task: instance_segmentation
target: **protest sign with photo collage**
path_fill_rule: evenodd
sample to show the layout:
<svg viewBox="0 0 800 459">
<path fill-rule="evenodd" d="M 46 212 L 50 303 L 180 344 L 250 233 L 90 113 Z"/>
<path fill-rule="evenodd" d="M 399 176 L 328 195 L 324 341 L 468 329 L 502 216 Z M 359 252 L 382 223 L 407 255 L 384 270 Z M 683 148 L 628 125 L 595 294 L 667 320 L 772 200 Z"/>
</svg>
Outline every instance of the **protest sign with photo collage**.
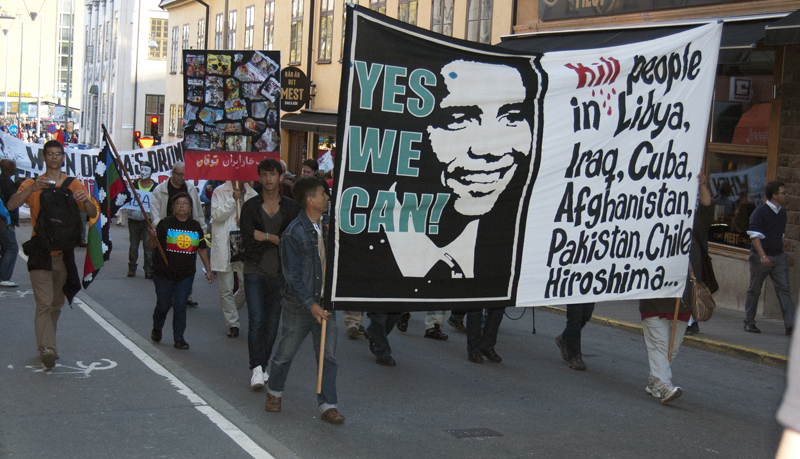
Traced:
<svg viewBox="0 0 800 459">
<path fill-rule="evenodd" d="M 187 177 L 203 179 L 226 180 L 257 180 L 256 164 L 263 158 L 280 159 L 280 55 L 280 51 L 184 50 L 184 91 L 185 97 L 184 124 Z"/>
</svg>

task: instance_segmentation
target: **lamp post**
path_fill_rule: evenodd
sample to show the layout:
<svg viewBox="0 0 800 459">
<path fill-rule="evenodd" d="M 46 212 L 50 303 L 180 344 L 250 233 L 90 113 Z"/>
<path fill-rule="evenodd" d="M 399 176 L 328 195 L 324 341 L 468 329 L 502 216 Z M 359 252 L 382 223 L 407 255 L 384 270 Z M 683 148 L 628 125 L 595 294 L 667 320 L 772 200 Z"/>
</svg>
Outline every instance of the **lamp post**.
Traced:
<svg viewBox="0 0 800 459">
<path fill-rule="evenodd" d="M 39 61 L 39 76 L 37 90 L 37 106 L 36 129 L 36 135 L 37 139 L 40 138 L 41 132 L 41 88 L 42 70 L 41 72 L 42 64 L 42 50 L 43 24 L 40 20 Z M 29 12 L 32 21 L 35 22 L 38 15 L 38 12 Z"/>
<path fill-rule="evenodd" d="M 3 28 L 3 33 L 6 38 L 6 54 L 5 77 L 4 104 L 4 118 L 8 118 L 8 66 L 9 44 L 9 40 L 8 35 L 10 27 L 8 28 Z M 10 16 L 3 12 L 0 16 L 0 20 L 5 19 L 13 21 L 15 18 L 14 16 Z"/>
</svg>

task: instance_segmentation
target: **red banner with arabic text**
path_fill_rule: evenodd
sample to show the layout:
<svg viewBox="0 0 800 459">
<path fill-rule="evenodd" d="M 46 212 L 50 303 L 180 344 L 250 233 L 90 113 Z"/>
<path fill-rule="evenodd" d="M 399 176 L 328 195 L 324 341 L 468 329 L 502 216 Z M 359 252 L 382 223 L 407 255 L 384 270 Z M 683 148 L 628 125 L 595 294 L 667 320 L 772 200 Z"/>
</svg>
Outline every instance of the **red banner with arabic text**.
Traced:
<svg viewBox="0 0 800 459">
<path fill-rule="evenodd" d="M 258 180 L 257 164 L 262 160 L 268 158 L 280 161 L 280 152 L 239 152 L 217 151 L 203 151 L 185 150 L 185 175 L 187 180 L 223 180 L 254 181 Z"/>
</svg>

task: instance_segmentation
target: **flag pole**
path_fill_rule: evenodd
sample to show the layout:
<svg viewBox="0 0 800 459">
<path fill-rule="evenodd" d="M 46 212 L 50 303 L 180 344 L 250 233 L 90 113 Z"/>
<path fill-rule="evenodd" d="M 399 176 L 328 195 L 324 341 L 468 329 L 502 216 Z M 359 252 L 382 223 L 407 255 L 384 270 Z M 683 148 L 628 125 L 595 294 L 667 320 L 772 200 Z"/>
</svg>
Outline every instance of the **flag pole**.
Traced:
<svg viewBox="0 0 800 459">
<path fill-rule="evenodd" d="M 323 320 L 321 326 L 321 339 L 318 370 L 317 390 L 317 394 L 321 394 L 322 388 L 322 380 L 323 372 L 324 356 L 325 348 L 326 332 L 326 328 L 327 320 Z"/>
<path fill-rule="evenodd" d="M 668 356 L 668 361 L 671 363 L 673 346 L 677 327 L 678 316 L 681 298 L 676 298 L 675 308 L 674 311 L 672 327 L 669 345 Z"/>
<path fill-rule="evenodd" d="M 117 163 L 118 169 L 122 171 L 126 182 L 127 188 L 132 190 L 137 202 L 144 217 L 146 223 L 149 229 L 153 229 L 148 213 L 144 208 L 140 198 L 133 186 L 132 181 L 129 176 L 127 170 L 124 166 L 121 160 L 114 144 L 107 132 L 105 125 L 102 123 L 103 135 L 105 140 L 109 145 L 114 157 L 115 162 Z M 157 246 L 164 262 L 168 267 L 168 261 L 164 251 L 158 239 L 156 237 Z"/>
</svg>

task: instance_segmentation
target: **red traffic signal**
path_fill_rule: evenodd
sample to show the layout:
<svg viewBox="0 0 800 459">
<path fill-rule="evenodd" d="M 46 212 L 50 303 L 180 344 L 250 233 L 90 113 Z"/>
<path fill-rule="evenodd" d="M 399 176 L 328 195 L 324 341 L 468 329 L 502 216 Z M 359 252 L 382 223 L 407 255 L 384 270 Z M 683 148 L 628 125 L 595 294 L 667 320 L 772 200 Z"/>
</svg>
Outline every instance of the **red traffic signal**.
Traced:
<svg viewBox="0 0 800 459">
<path fill-rule="evenodd" d="M 135 131 L 134 134 L 135 138 L 137 139 L 141 137 L 141 132 L 139 131 Z"/>
<path fill-rule="evenodd" d="M 160 117 L 155 115 L 154 115 L 149 118 L 150 124 L 150 135 L 154 137 L 154 138 L 158 136 L 159 134 L 159 125 Z"/>
</svg>

